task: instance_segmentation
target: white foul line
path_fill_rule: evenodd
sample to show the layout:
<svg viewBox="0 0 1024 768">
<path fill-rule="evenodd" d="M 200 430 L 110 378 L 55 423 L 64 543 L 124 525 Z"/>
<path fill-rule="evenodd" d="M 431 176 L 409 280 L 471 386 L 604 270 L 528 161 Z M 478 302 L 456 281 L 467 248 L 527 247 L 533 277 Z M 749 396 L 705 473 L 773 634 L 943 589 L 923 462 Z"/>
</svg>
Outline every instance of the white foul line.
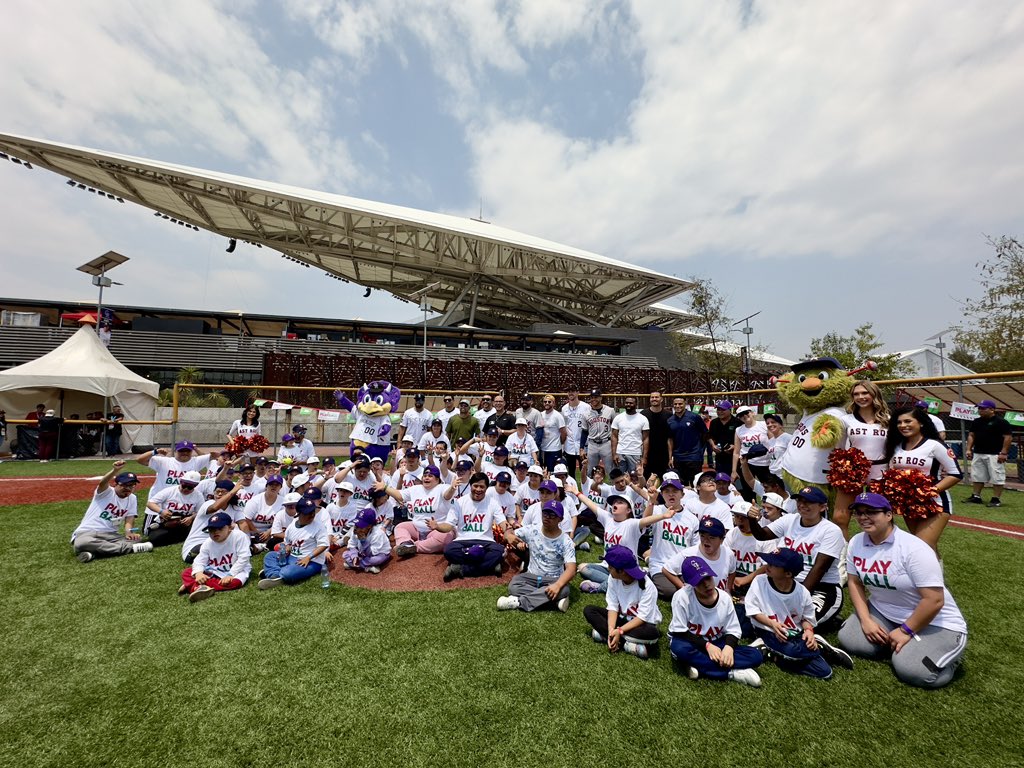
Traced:
<svg viewBox="0 0 1024 768">
<path fill-rule="evenodd" d="M 1024 532 L 1021 532 L 1009 529 L 981 525 L 960 520 L 953 519 L 949 522 L 957 526 L 969 527 L 1024 538 Z"/>
</svg>

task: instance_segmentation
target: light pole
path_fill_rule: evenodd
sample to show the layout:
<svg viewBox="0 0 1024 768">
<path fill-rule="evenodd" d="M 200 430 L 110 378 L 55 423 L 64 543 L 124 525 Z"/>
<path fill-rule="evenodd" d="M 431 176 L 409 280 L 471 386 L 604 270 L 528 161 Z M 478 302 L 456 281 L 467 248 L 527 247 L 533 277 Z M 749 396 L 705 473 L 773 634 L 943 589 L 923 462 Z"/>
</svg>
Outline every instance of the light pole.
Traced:
<svg viewBox="0 0 1024 768">
<path fill-rule="evenodd" d="M 945 376 L 945 361 L 944 350 L 947 346 L 943 341 L 943 336 L 956 331 L 956 327 L 951 327 L 928 338 L 926 341 L 936 340 L 934 346 L 938 351 L 940 358 L 940 376 Z M 966 463 L 966 453 L 965 449 L 966 439 L 964 420 L 959 419 L 960 427 L 961 446 L 965 463 Z M 958 388 L 958 395 L 960 402 L 964 402 L 963 385 L 962 380 L 958 380 L 957 384 Z"/>
<path fill-rule="evenodd" d="M 423 363 L 426 364 L 427 354 L 427 323 L 429 308 L 427 293 L 441 284 L 439 280 L 409 295 L 409 298 L 419 298 L 420 302 L 420 309 L 423 313 Z"/>
<path fill-rule="evenodd" d="M 753 328 L 749 324 L 750 320 L 761 313 L 760 309 L 759 311 L 752 314 L 734 323 L 732 327 L 743 324 L 743 327 L 739 330 L 746 336 L 745 347 L 744 363 L 743 367 L 746 379 L 745 384 L 749 390 L 750 379 L 750 375 L 752 371 L 751 364 L 751 351 L 750 338 L 753 332 Z"/>
<path fill-rule="evenodd" d="M 102 340 L 102 333 L 101 329 L 102 321 L 103 288 L 113 285 L 123 285 L 106 278 L 106 272 L 129 260 L 126 256 L 113 251 L 108 252 L 77 268 L 77 270 L 92 276 L 92 283 L 99 288 L 96 319 L 96 333 Z M 106 419 L 108 410 L 108 397 L 104 393 L 103 418 Z M 103 438 L 103 455 L 108 456 L 106 446 L 106 425 L 104 425 Z"/>
</svg>

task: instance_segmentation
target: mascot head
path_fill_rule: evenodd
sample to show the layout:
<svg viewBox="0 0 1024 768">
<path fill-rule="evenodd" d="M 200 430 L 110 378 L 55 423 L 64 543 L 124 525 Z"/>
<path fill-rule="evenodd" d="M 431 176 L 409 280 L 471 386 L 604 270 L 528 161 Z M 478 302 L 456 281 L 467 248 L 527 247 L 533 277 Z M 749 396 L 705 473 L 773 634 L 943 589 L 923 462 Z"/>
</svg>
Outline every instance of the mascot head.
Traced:
<svg viewBox="0 0 1024 768">
<path fill-rule="evenodd" d="M 355 402 L 359 411 L 368 416 L 379 416 L 389 414 L 397 409 L 401 395 L 400 389 L 387 381 L 381 380 L 364 384 L 357 392 Z"/>
<path fill-rule="evenodd" d="M 852 389 L 856 381 L 853 374 L 866 369 L 873 369 L 875 364 L 869 363 L 854 371 L 848 371 L 834 358 L 825 357 L 796 363 L 791 368 L 792 372 L 777 380 L 776 387 L 779 396 L 793 406 L 806 412 L 817 412 L 831 406 L 844 406 L 849 402 Z"/>
</svg>

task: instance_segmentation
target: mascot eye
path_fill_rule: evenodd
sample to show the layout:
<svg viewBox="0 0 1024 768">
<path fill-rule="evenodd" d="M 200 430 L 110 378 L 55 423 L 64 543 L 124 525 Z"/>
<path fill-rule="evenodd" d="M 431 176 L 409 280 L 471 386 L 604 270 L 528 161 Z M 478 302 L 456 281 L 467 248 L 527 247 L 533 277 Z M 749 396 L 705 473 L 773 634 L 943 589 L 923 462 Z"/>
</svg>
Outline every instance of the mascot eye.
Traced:
<svg viewBox="0 0 1024 768">
<path fill-rule="evenodd" d="M 365 404 L 369 404 L 372 400 L 371 395 L 367 394 L 365 394 L 362 401 Z"/>
<path fill-rule="evenodd" d="M 379 405 L 383 405 L 384 401 L 384 397 L 382 395 L 378 395 L 375 399 L 375 402 Z"/>
<path fill-rule="evenodd" d="M 806 379 L 807 378 L 804 374 L 800 374 L 797 378 L 798 383 L 803 383 Z"/>
<path fill-rule="evenodd" d="M 830 376 L 828 372 L 826 371 L 822 371 L 818 373 L 818 378 L 823 381 L 828 380 Z"/>
</svg>

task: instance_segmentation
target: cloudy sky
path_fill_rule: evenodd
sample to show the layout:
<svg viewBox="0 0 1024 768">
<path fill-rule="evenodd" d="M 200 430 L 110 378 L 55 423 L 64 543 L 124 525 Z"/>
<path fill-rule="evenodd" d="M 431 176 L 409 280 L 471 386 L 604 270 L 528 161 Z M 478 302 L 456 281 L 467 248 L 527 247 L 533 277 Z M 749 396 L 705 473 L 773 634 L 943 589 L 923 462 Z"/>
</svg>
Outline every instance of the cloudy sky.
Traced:
<svg viewBox="0 0 1024 768">
<path fill-rule="evenodd" d="M 62 4 L 9 0 L 0 32 L 0 130 L 441 212 L 477 216 L 502 225 L 668 273 L 713 281 L 735 319 L 756 311 L 754 341 L 781 356 L 800 357 L 812 337 L 873 321 L 889 350 L 912 348 L 961 319 L 959 299 L 977 295 L 974 265 L 989 255 L 983 236 L 1022 233 L 1024 6 L 1018 2 L 843 2 L 520 0 L 373 0 L 306 0 L 302 3 L 96 0 Z M 304 271 L 266 251 L 244 247 L 225 255 L 223 238 L 175 227 L 134 206 L 123 206 L 68 188 L 58 175 L 0 164 L 0 254 L 5 274 L 0 296 L 91 300 L 95 289 L 73 268 L 110 248 L 131 256 L 109 298 L 113 303 L 381 319 L 413 319 L 414 308 Z"/>
</svg>

